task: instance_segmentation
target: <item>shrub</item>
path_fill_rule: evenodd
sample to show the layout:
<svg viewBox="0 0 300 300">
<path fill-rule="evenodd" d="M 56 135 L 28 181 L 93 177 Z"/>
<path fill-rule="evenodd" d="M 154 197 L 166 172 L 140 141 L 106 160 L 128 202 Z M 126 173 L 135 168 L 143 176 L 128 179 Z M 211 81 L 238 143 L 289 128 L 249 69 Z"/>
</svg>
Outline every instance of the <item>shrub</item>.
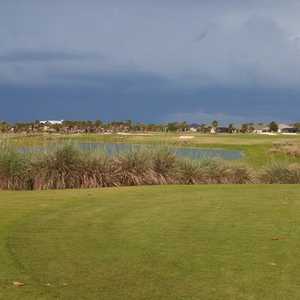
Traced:
<svg viewBox="0 0 300 300">
<path fill-rule="evenodd" d="M 32 183 L 29 173 L 30 164 L 29 157 L 23 154 L 23 155 L 11 148 L 1 148 L 0 155 L 0 189 L 10 189 L 14 190 L 29 189 L 31 188 Z"/>
<path fill-rule="evenodd" d="M 205 175 L 202 169 L 201 168 L 201 164 L 197 161 L 195 161 L 187 159 L 179 159 L 177 163 L 177 172 L 176 176 L 179 183 L 187 184 L 191 184 L 204 183 L 205 179 L 204 180 Z"/>
<path fill-rule="evenodd" d="M 242 184 L 255 183 L 256 181 L 255 175 L 254 175 L 252 170 L 248 167 L 244 165 L 235 164 L 229 165 L 231 164 L 224 164 L 223 171 L 224 172 L 221 172 L 223 175 L 221 179 L 220 183 L 237 184 Z"/>
<path fill-rule="evenodd" d="M 261 182 L 265 183 L 276 184 L 274 183 L 283 184 L 296 184 L 300 183 L 300 164 L 292 164 L 288 165 L 287 163 L 278 162 L 274 162 L 268 166 L 264 168 L 259 177 L 260 177 Z"/>
<path fill-rule="evenodd" d="M 249 183 L 253 181 L 253 176 L 249 168 L 246 166 L 239 164 L 230 163 L 218 160 L 212 160 L 205 165 L 208 176 L 208 183 L 212 183 L 233 184 L 242 184 Z"/>
<path fill-rule="evenodd" d="M 45 153 L 44 155 L 40 155 L 38 159 L 32 162 L 32 166 L 34 178 L 34 188 L 39 189 L 44 189 L 53 188 L 57 189 L 72 188 L 80 187 L 80 179 L 82 170 L 83 162 L 83 158 L 82 153 L 78 150 L 71 144 L 66 144 L 54 151 L 55 152 Z"/>
<path fill-rule="evenodd" d="M 116 165 L 114 160 L 103 154 L 102 154 L 95 157 L 91 156 L 87 156 L 83 163 L 81 172 L 80 177 L 81 178 L 80 183 L 81 187 L 88 188 L 105 187 L 120 186 L 121 184 L 119 178 L 119 167 Z"/>
<path fill-rule="evenodd" d="M 158 148 L 154 149 L 152 155 L 153 165 L 154 171 L 162 175 L 167 176 L 172 172 L 175 170 L 177 158 L 174 151 L 170 150 L 169 148 L 163 147 L 162 148 Z"/>
<path fill-rule="evenodd" d="M 0 189 L 53 189 L 76 188 L 89 188 L 136 185 L 171 184 L 220 184 L 271 183 L 300 183 L 300 164 L 273 163 L 260 171 L 255 172 L 243 164 L 215 159 L 202 160 L 198 161 L 176 157 L 175 153 L 167 148 L 137 148 L 122 154 L 111 156 L 94 151 L 83 152 L 73 144 L 65 144 L 45 152 L 37 151 L 30 154 L 18 151 L 6 145 L 0 144 Z"/>
<path fill-rule="evenodd" d="M 139 149 L 132 150 L 126 153 L 127 154 L 120 155 L 114 158 L 115 165 L 118 166 L 120 182 L 121 185 L 125 185 L 160 184 L 172 183 L 172 177 L 171 170 L 175 165 L 175 159 L 170 152 L 160 149 L 138 148 Z"/>
</svg>

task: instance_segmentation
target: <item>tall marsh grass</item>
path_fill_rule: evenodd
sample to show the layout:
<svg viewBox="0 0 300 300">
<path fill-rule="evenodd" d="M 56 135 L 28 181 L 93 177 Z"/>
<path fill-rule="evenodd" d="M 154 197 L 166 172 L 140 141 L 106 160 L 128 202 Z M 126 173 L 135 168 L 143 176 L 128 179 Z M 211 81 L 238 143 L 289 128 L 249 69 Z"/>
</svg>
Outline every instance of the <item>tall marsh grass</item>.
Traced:
<svg viewBox="0 0 300 300">
<path fill-rule="evenodd" d="M 73 144 L 66 144 L 44 151 L 22 152 L 2 142 L 0 146 L 0 189 L 17 190 L 32 190 L 78 188 L 88 188 L 141 185 L 176 184 L 220 184 L 273 183 L 300 183 L 300 165 L 271 165 L 259 171 L 252 170 L 247 166 L 239 163 L 223 161 L 219 159 L 191 160 L 177 157 L 171 149 L 165 148 L 148 147 L 133 149 L 129 151 L 111 156 L 97 150 L 83 151 Z"/>
<path fill-rule="evenodd" d="M 284 162 L 273 162 L 268 166 L 263 169 L 259 177 L 260 177 L 260 181 L 263 183 L 276 184 L 299 184 L 300 182 L 300 165 L 299 163 L 295 163 L 291 164 Z"/>
<path fill-rule="evenodd" d="M 30 165 L 31 161 L 28 155 L 18 153 L 16 150 L 5 144 L 0 144 L 0 189 L 11 189 L 15 190 L 22 189 L 28 189 L 31 185 L 30 176 L 29 178 Z"/>
</svg>

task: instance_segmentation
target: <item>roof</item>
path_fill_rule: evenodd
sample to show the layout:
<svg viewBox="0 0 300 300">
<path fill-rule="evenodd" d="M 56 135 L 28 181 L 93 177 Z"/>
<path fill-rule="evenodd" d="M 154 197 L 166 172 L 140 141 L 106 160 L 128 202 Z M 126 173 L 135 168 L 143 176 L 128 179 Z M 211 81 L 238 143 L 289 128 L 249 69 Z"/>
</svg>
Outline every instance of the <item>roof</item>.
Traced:
<svg viewBox="0 0 300 300">
<path fill-rule="evenodd" d="M 278 124 L 278 128 L 281 130 L 285 128 L 295 128 L 293 126 L 285 124 Z"/>
<path fill-rule="evenodd" d="M 254 124 L 253 126 L 254 130 L 260 130 L 269 129 L 269 125 L 263 124 Z"/>
<path fill-rule="evenodd" d="M 63 122 L 63 120 L 47 120 L 43 121 L 40 121 L 40 124 L 51 124 L 49 125 L 62 124 Z"/>
</svg>

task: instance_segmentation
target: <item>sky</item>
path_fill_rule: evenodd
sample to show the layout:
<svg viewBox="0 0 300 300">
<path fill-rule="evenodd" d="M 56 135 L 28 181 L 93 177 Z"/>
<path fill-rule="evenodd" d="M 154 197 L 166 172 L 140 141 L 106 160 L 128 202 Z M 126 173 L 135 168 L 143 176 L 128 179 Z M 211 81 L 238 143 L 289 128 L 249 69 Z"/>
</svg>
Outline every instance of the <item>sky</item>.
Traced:
<svg viewBox="0 0 300 300">
<path fill-rule="evenodd" d="M 106 1 L 97 0 L 3 0 L 0 4 L 0 119 L 12 122 L 51 119 L 100 119 L 105 121 L 130 119 L 137 122 L 159 122 L 182 121 L 206 123 L 216 119 L 223 123 L 257 121 L 272 121 L 291 122 L 300 120 L 300 1 L 294 0 L 113 0 Z"/>
</svg>

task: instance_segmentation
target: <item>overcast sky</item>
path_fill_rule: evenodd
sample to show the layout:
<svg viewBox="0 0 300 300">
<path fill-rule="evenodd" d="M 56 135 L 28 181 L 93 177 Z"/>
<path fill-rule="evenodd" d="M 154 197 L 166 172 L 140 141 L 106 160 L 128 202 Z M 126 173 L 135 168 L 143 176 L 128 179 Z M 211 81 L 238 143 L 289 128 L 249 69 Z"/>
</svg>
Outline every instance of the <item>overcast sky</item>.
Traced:
<svg viewBox="0 0 300 300">
<path fill-rule="evenodd" d="M 43 119 L 101 119 L 105 121 L 115 119 L 155 122 L 178 120 L 202 123 L 217 119 L 222 122 L 269 121 L 274 119 L 280 121 L 295 121 L 300 119 L 300 0 L 146 0 L 28 0 L 24 1 L 2 0 L 0 6 L 0 118 L 9 121 Z"/>
</svg>

